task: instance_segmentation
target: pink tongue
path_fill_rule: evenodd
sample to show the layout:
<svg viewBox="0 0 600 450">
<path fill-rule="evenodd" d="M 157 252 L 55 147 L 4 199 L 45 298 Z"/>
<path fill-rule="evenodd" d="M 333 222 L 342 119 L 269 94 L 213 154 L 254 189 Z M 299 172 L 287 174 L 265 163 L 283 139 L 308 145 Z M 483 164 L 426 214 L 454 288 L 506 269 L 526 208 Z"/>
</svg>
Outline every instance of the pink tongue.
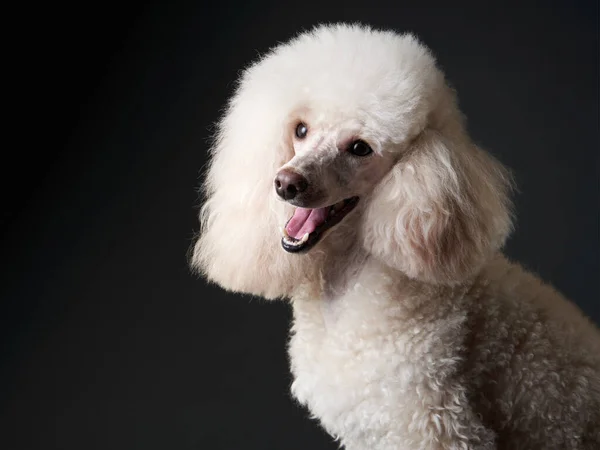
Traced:
<svg viewBox="0 0 600 450">
<path fill-rule="evenodd" d="M 314 209 L 296 208 L 294 214 L 286 226 L 286 230 L 290 236 L 300 240 L 306 233 L 311 233 L 320 225 L 324 223 L 327 217 L 328 207 Z"/>
</svg>

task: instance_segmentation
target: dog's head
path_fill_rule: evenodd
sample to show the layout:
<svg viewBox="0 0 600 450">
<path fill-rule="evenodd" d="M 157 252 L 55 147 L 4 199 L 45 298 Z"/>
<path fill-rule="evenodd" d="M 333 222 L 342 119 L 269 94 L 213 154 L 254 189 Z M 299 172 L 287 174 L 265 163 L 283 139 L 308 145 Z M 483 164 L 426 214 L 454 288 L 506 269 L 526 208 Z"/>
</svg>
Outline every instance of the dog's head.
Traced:
<svg viewBox="0 0 600 450">
<path fill-rule="evenodd" d="M 429 282 L 451 284 L 471 276 L 504 242 L 511 228 L 509 173 L 495 159 L 475 146 L 468 137 L 453 94 L 429 51 L 411 35 L 400 35 L 359 26 L 321 26 L 277 47 L 245 71 L 219 127 L 205 184 L 205 202 L 201 211 L 202 230 L 192 257 L 192 264 L 215 282 L 228 289 L 272 298 L 289 295 L 307 279 L 318 283 L 328 257 L 340 258 L 355 245 L 412 278 Z"/>
</svg>

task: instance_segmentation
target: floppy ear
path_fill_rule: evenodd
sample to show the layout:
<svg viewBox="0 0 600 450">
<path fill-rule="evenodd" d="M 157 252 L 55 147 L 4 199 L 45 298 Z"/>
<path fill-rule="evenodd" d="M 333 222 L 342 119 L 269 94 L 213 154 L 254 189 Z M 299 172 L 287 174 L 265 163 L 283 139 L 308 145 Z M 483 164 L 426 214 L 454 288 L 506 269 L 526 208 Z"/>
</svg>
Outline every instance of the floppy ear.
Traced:
<svg viewBox="0 0 600 450">
<path fill-rule="evenodd" d="M 363 232 L 365 245 L 368 250 L 388 264 L 406 273 L 409 277 L 433 283 L 455 284 L 474 274 L 504 243 L 512 227 L 511 202 L 509 196 L 512 184 L 509 172 L 492 156 L 478 148 L 462 133 L 447 137 L 427 128 L 415 141 L 412 147 L 375 189 L 367 209 Z"/>
<path fill-rule="evenodd" d="M 227 290 L 274 298 L 288 295 L 296 277 L 301 275 L 301 269 L 297 267 L 299 258 L 292 260 L 282 249 L 280 228 L 291 214 L 291 207 L 277 200 L 274 194 L 273 182 L 277 169 L 291 158 L 291 147 L 286 139 L 283 109 L 278 103 L 279 99 L 271 93 L 273 87 L 263 81 L 265 77 L 253 77 L 254 67 L 245 72 L 224 116 L 219 123 L 204 183 L 204 200 L 200 213 L 201 230 L 191 256 L 190 264 L 197 271 Z"/>
</svg>

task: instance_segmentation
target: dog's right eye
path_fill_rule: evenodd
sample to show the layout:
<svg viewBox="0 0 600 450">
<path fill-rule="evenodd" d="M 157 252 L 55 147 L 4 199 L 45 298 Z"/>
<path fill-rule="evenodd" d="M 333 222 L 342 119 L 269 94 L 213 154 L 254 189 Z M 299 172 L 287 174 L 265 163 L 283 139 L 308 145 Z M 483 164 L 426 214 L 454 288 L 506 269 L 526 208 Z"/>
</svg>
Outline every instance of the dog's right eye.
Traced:
<svg viewBox="0 0 600 450">
<path fill-rule="evenodd" d="M 306 137 L 308 130 L 307 126 L 303 123 L 299 123 L 296 128 L 295 133 L 296 137 L 300 139 L 302 139 L 305 137 Z"/>
<path fill-rule="evenodd" d="M 359 140 L 357 140 L 352 143 L 348 149 L 349 152 L 354 155 L 362 157 L 370 155 L 372 152 L 372 150 L 368 144 L 363 141 Z"/>
</svg>

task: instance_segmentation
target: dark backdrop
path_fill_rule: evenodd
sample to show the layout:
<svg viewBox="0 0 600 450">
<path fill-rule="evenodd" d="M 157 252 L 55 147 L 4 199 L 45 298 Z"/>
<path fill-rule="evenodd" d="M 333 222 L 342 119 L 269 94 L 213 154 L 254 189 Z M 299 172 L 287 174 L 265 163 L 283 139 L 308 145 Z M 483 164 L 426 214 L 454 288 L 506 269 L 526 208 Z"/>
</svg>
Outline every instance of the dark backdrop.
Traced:
<svg viewBox="0 0 600 450">
<path fill-rule="evenodd" d="M 270 46 L 319 21 L 360 20 L 372 25 L 416 32 L 433 49 L 459 94 L 474 137 L 514 170 L 521 190 L 517 198 L 518 225 L 506 251 L 571 297 L 597 323 L 600 319 L 598 204 L 598 2 L 541 2 L 542 8 L 525 2 L 503 7 L 459 5 L 440 7 L 428 1 L 365 2 L 359 7 L 350 2 L 249 2 L 244 3 L 134 4 L 87 3 L 83 6 L 40 6 L 4 17 L 17 30 L 6 42 L 10 58 L 2 71 L 14 81 L 3 86 L 6 95 L 15 93 L 19 100 L 10 111 L 19 140 L 3 145 L 0 305 L 0 447 L 4 449 L 333 449 L 337 447 L 290 399 L 285 346 L 290 313 L 287 305 L 228 295 L 192 276 L 186 266 L 186 252 L 198 227 L 196 217 L 198 173 L 206 162 L 208 128 L 216 120 L 240 68 Z"/>
</svg>

